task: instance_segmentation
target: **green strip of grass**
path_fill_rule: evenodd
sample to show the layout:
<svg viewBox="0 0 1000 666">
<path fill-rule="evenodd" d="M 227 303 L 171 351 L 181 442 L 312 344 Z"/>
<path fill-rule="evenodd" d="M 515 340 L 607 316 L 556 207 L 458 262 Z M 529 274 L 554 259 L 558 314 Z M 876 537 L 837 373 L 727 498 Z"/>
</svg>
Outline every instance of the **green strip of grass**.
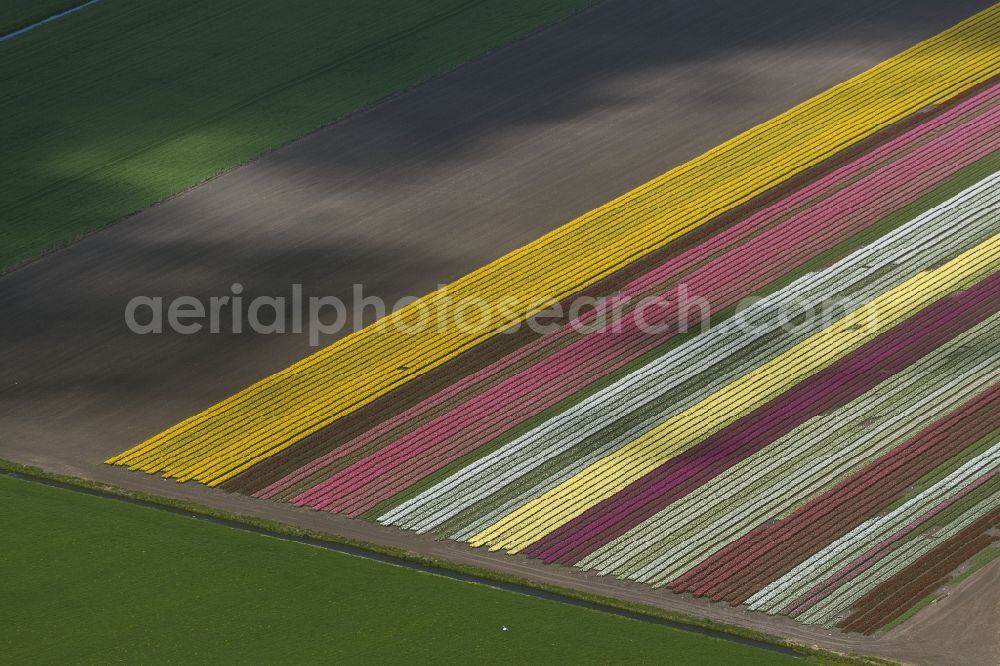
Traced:
<svg viewBox="0 0 1000 666">
<path fill-rule="evenodd" d="M 273 521 L 234 514 L 185 501 L 166 498 L 96 482 L 58 474 L 0 459 L 0 469 L 44 480 L 48 480 L 111 496 L 191 513 L 267 531 L 277 536 L 298 537 L 355 547 L 397 559 L 498 583 L 507 583 L 593 604 L 611 609 L 646 615 L 651 617 L 727 633 L 749 639 L 789 647 L 809 656 L 805 663 L 816 664 L 867 664 L 890 665 L 894 663 L 883 659 L 839 654 L 812 647 L 790 643 L 769 635 L 736 626 L 723 624 L 700 618 L 673 613 L 649 606 L 622 601 L 526 580 L 489 570 L 466 566 L 424 557 L 400 550 L 357 541 L 329 534 L 295 528 Z"/>
<path fill-rule="evenodd" d="M 884 509 L 885 513 L 895 510 L 914 497 L 925 491 L 952 473 L 975 457 L 982 454 L 997 443 L 1000 432 L 1000 427 L 976 441 L 970 443 L 960 452 L 939 464 L 916 481 L 892 503 Z"/>
<path fill-rule="evenodd" d="M 993 545 L 984 549 L 972 558 L 966 562 L 961 573 L 952 578 L 949 583 L 953 585 L 963 581 L 994 560 L 1000 557 L 1000 546 Z"/>
<path fill-rule="evenodd" d="M 113 662 L 160 663 L 183 661 L 281 663 L 324 660 L 337 663 L 555 663 L 792 664 L 798 659 L 629 619 L 444 578 L 131 505 L 0 476 L 0 530 L 5 536 L 5 587 L 0 619 L 4 626 L 3 653 L 15 663 Z"/>
<path fill-rule="evenodd" d="M 0 79 L 5 82 L 0 108 L 0 138 L 5 158 L 0 166 L 0 272 L 152 204 L 408 87 L 580 10 L 594 0 L 428 0 L 424 2 L 321 0 L 281 3 L 258 0 L 180 0 L 168 3 L 133 3 L 126 0 L 106 0 L 51 25 L 0 44 Z"/>
<path fill-rule="evenodd" d="M 5 0 L 0 10 L 0 37 L 82 4 L 87 0 Z"/>
</svg>

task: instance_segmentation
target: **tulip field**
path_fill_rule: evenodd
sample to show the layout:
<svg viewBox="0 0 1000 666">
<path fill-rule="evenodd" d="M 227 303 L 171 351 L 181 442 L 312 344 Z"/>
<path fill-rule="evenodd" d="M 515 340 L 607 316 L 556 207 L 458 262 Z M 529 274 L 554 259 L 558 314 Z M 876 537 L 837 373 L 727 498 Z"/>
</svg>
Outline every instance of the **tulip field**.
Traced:
<svg viewBox="0 0 1000 666">
<path fill-rule="evenodd" d="M 390 315 L 393 326 L 369 326 L 109 460 L 109 464 L 289 503 L 867 635 L 898 618 L 997 540 L 1000 526 L 1000 4 L 753 129 Z M 487 307 L 479 327 L 458 326 L 461 298 L 519 303 L 514 324 L 532 321 L 551 305 L 561 306 L 546 329 L 512 325 L 510 318 Z M 414 330 L 414 323 L 427 311 L 448 325 Z M 587 296 L 596 304 L 583 312 L 569 306 Z"/>
</svg>

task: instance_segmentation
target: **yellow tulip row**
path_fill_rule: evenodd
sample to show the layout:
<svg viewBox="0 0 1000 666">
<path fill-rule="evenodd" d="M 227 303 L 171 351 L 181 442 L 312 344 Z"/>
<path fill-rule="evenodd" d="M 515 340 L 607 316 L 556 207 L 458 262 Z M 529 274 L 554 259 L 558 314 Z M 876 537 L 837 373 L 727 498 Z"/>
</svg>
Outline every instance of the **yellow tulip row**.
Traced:
<svg viewBox="0 0 1000 666">
<path fill-rule="evenodd" d="M 430 311 L 434 321 L 456 321 L 456 304 L 471 296 L 491 304 L 512 295 L 526 305 L 522 320 L 543 309 L 547 301 L 563 299 L 842 149 L 931 104 L 935 104 L 1000 73 L 1000 8 L 999 4 L 763 124 L 550 233 L 391 315 L 397 322 L 413 325 Z M 507 313 L 498 312 L 479 332 L 460 326 L 437 327 L 410 334 L 401 326 L 367 327 L 106 462 L 215 486 L 419 375 L 438 366 L 495 334 L 510 323 Z"/>
</svg>

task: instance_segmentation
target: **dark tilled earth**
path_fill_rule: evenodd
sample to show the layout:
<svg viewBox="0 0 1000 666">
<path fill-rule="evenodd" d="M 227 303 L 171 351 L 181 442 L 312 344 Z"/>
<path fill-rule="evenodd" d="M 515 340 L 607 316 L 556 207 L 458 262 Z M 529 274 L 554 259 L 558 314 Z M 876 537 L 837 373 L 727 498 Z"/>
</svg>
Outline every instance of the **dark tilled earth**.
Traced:
<svg viewBox="0 0 1000 666">
<path fill-rule="evenodd" d="M 125 304 L 135 296 L 224 296 L 237 281 L 247 301 L 257 295 L 288 296 L 297 282 L 306 295 L 335 295 L 351 303 L 352 284 L 364 284 L 364 293 L 394 302 L 446 283 L 988 6 L 989 0 L 865 0 L 656 2 L 612 0 L 340 122 L 0 278 L 0 457 L 57 471 L 384 544 L 545 581 L 745 625 L 835 649 L 885 655 L 914 663 L 1000 663 L 1000 563 L 993 563 L 896 631 L 874 641 L 820 630 L 707 602 L 325 514 L 173 482 L 104 465 L 101 461 L 310 353 L 307 335 L 201 334 L 134 335 L 124 323 Z"/>
</svg>

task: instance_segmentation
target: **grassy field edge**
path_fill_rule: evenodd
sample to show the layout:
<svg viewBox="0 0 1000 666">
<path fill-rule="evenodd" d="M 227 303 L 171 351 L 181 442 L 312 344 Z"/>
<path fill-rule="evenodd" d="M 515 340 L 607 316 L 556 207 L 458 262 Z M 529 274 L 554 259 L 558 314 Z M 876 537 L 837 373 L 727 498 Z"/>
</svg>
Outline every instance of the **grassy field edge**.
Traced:
<svg viewBox="0 0 1000 666">
<path fill-rule="evenodd" d="M 448 573 L 478 579 L 480 583 L 501 583 L 561 597 L 586 604 L 597 610 L 638 615 L 668 623 L 682 630 L 704 630 L 725 635 L 716 638 L 734 637 L 796 651 L 813 663 L 837 665 L 861 664 L 892 665 L 896 662 L 874 657 L 841 653 L 798 643 L 742 627 L 663 610 L 656 607 L 633 603 L 533 581 L 490 570 L 422 556 L 412 552 L 322 532 L 298 528 L 279 522 L 225 511 L 188 501 L 164 497 L 109 484 L 52 472 L 0 458 L 0 472 L 13 474 L 43 482 L 54 482 L 70 489 L 78 489 L 155 508 L 190 514 L 225 522 L 233 529 L 248 528 L 269 533 L 278 538 L 294 538 L 328 543 L 396 560 L 401 565 L 414 564 Z"/>
</svg>

